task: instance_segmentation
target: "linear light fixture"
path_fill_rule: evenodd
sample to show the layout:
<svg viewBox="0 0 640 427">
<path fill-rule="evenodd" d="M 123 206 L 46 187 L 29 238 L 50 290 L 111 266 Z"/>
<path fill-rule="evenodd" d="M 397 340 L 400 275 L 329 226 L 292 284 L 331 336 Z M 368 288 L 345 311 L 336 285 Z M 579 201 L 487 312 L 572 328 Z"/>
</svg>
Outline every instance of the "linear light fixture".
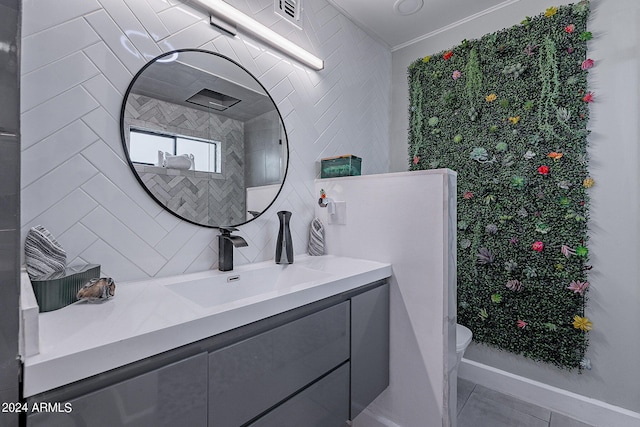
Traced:
<svg viewBox="0 0 640 427">
<path fill-rule="evenodd" d="M 200 6 L 218 18 L 240 27 L 261 40 L 266 43 L 296 59 L 315 70 L 322 70 L 324 67 L 324 61 L 298 46 L 237 9 L 221 0 L 188 0 L 191 2 Z"/>
</svg>

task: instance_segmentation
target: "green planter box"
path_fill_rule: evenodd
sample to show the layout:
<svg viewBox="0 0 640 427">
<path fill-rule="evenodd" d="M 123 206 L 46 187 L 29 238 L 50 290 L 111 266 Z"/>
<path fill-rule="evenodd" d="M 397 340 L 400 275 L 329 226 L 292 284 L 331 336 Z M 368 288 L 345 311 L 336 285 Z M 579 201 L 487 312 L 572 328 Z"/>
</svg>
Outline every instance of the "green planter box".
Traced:
<svg viewBox="0 0 640 427">
<path fill-rule="evenodd" d="M 56 310 L 77 301 L 76 294 L 81 287 L 91 279 L 100 277 L 100 265 L 92 264 L 87 264 L 81 266 L 71 267 L 67 267 L 64 271 L 56 272 L 32 279 L 31 281 L 35 296 L 39 306 L 39 312 L 46 312 Z"/>
<path fill-rule="evenodd" d="M 343 155 L 343 156 L 321 159 L 321 178 L 328 178 L 348 176 L 361 176 L 361 165 L 362 159 L 356 156 L 350 155 Z"/>
</svg>

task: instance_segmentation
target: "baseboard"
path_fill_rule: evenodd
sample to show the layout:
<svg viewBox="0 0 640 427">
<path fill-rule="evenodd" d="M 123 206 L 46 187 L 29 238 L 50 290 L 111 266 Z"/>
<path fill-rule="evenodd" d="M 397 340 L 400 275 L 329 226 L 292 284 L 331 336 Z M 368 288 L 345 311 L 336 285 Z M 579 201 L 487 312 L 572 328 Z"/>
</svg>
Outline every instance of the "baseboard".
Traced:
<svg viewBox="0 0 640 427">
<path fill-rule="evenodd" d="M 458 377 L 468 380 L 494 390 L 514 396 L 550 410 L 598 427 L 640 427 L 640 413 L 621 408 L 604 402 L 555 387 L 501 370 L 487 365 L 463 358 L 458 371 Z"/>
<path fill-rule="evenodd" d="M 401 426 L 382 415 L 374 411 L 367 407 L 355 418 L 351 424 L 354 427 L 401 427 Z"/>
</svg>

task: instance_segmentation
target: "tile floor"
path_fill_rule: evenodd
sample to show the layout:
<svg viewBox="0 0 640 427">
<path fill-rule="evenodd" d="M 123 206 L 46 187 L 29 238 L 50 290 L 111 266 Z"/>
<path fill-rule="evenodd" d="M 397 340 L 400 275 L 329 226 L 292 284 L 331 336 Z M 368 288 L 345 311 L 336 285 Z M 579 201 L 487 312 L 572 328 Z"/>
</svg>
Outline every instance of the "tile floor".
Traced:
<svg viewBox="0 0 640 427">
<path fill-rule="evenodd" d="M 521 400 L 459 378 L 458 383 L 457 410 L 458 414 L 457 427 L 595 427 Z"/>
</svg>

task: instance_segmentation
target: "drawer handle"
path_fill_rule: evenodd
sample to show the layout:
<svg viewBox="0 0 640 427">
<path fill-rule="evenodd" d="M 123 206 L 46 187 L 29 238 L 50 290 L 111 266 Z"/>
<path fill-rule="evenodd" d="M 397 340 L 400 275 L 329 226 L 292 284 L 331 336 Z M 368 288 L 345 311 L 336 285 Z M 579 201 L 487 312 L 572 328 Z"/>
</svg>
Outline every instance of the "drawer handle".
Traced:
<svg viewBox="0 0 640 427">
<path fill-rule="evenodd" d="M 229 283 L 235 282 L 240 280 L 240 275 L 235 275 L 233 276 L 228 276 L 226 280 L 227 280 L 228 284 Z"/>
</svg>

